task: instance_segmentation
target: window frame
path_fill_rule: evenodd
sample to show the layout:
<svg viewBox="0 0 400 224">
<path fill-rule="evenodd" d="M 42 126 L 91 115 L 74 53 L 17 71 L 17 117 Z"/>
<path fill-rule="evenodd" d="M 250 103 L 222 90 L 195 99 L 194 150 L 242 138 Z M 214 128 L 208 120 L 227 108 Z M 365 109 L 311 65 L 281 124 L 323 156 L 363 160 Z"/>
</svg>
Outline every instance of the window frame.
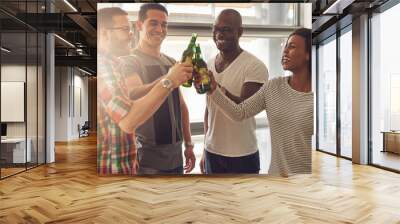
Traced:
<svg viewBox="0 0 400 224">
<path fill-rule="evenodd" d="M 352 158 L 342 155 L 341 151 L 341 120 L 340 116 L 341 110 L 340 111 L 341 95 L 340 84 L 341 78 L 340 80 L 341 75 L 340 58 L 340 45 L 341 39 L 340 41 L 341 36 L 347 33 L 352 31 L 352 23 L 350 23 L 345 26 L 334 33 L 319 41 L 315 44 L 316 46 L 316 151 L 321 152 L 351 161 Z M 320 143 L 319 142 L 319 131 L 320 127 L 319 122 L 319 99 L 320 91 L 318 87 L 320 82 L 319 75 L 320 58 L 319 51 L 320 45 L 328 43 L 332 41 L 336 41 L 336 62 L 335 60 L 336 66 L 336 120 L 336 153 L 329 152 L 319 147 Z"/>
</svg>

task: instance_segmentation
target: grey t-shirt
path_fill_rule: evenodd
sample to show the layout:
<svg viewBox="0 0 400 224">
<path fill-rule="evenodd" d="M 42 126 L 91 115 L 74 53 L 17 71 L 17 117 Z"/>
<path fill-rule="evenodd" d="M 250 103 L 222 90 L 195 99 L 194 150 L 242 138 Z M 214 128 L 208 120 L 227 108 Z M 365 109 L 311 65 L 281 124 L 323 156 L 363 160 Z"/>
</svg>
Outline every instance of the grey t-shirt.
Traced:
<svg viewBox="0 0 400 224">
<path fill-rule="evenodd" d="M 179 90 L 175 89 L 167 98 L 154 115 L 136 130 L 137 139 L 139 143 L 138 152 L 138 156 L 139 166 L 161 170 L 171 170 L 183 165 L 182 150 L 182 124 L 179 94 Z M 174 59 L 163 54 L 158 58 L 146 54 L 136 49 L 133 53 L 133 55 L 127 56 L 121 58 L 123 62 L 121 68 L 122 72 L 126 75 L 137 73 L 139 75 L 143 83 L 147 84 L 151 83 L 168 72 L 169 68 L 175 63 Z"/>
</svg>

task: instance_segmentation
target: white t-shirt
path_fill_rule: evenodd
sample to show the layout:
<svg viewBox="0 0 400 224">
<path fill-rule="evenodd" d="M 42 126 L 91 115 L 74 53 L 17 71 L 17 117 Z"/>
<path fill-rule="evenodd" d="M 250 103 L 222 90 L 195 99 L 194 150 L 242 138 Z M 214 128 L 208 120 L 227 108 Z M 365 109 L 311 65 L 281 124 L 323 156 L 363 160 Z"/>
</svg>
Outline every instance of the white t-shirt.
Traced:
<svg viewBox="0 0 400 224">
<path fill-rule="evenodd" d="M 233 121 L 222 112 L 215 104 L 215 103 L 207 99 L 208 119 L 208 130 L 205 137 L 205 149 L 209 152 L 228 157 L 237 157 L 249 155 L 255 153 L 258 149 L 255 131 L 256 127 L 256 123 L 254 117 L 249 118 L 242 121 Z M 268 71 L 264 63 L 256 57 L 247 51 L 243 51 L 224 71 L 220 73 L 216 72 L 215 65 L 215 56 L 208 63 L 209 68 L 213 73 L 217 82 L 232 94 L 236 96 L 240 96 L 243 84 L 247 82 L 265 83 L 268 79 Z"/>
</svg>

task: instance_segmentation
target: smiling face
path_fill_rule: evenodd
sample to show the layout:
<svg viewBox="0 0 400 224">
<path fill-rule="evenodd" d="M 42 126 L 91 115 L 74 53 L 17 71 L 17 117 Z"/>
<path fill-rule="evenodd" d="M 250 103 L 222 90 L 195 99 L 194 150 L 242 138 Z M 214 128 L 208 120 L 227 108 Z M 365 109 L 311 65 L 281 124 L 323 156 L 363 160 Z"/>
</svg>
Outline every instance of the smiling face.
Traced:
<svg viewBox="0 0 400 224">
<path fill-rule="evenodd" d="M 221 13 L 218 17 L 213 27 L 213 39 L 218 49 L 223 52 L 234 50 L 238 49 L 239 43 L 239 39 L 242 34 L 243 30 L 239 21 L 236 15 L 227 13 Z"/>
<path fill-rule="evenodd" d="M 167 34 L 167 14 L 160 10 L 152 9 L 147 11 L 146 15 L 146 19 L 144 21 L 140 21 L 140 19 L 137 23 L 137 27 L 140 33 L 140 41 L 144 42 L 148 45 L 152 47 L 159 47 L 165 38 Z"/>
<path fill-rule="evenodd" d="M 288 39 L 283 52 L 281 60 L 281 63 L 284 70 L 292 71 L 292 72 L 309 65 L 310 56 L 308 52 L 310 52 L 306 48 L 305 39 L 302 37 L 298 35 L 292 35 Z"/>
</svg>

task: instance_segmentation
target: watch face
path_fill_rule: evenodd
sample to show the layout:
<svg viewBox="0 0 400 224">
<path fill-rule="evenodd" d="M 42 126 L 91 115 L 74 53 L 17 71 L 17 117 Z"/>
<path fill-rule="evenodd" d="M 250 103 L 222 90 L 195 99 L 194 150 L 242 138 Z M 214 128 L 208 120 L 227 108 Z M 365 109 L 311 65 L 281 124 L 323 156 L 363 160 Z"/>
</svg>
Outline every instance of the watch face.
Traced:
<svg viewBox="0 0 400 224">
<path fill-rule="evenodd" d="M 163 79 L 162 81 L 162 85 L 167 88 L 171 88 L 172 87 L 172 83 L 171 80 L 167 79 Z"/>
</svg>

